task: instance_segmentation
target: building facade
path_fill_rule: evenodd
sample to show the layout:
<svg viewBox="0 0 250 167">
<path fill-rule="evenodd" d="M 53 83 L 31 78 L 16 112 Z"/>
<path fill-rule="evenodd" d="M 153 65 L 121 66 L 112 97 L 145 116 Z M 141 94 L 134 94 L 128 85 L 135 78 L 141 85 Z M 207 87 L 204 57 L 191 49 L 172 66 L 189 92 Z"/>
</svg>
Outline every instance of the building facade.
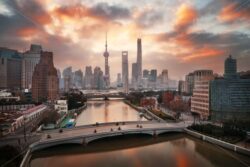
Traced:
<svg viewBox="0 0 250 167">
<path fill-rule="evenodd" d="M 41 53 L 41 57 L 39 62 L 36 66 L 33 74 L 32 81 L 32 99 L 37 102 L 43 102 L 49 100 L 49 101 L 53 101 L 57 99 L 59 94 L 59 81 L 56 68 L 54 67 L 53 60 L 53 53 L 51 52 L 46 52 L 42 51 Z"/>
<path fill-rule="evenodd" d="M 141 39 L 139 39 L 141 38 L 137 39 L 137 77 L 138 75 L 137 80 L 139 84 L 140 84 L 142 77 L 142 48 Z"/>
<path fill-rule="evenodd" d="M 20 89 L 21 87 L 21 72 L 22 64 L 21 55 L 18 51 L 6 48 L 0 48 L 0 89 Z"/>
<path fill-rule="evenodd" d="M 64 69 L 63 72 L 63 77 L 64 87 L 64 91 L 67 92 L 72 88 L 73 88 L 73 76 L 72 67 L 68 67 Z"/>
<path fill-rule="evenodd" d="M 230 56 L 225 60 L 224 78 L 218 78 L 210 82 L 210 99 L 211 113 L 212 119 L 217 121 L 232 120 L 250 120 L 250 78 L 240 78 L 237 72 L 237 61 Z"/>
<path fill-rule="evenodd" d="M 40 45 L 31 44 L 30 48 L 31 49 L 23 53 L 22 58 L 22 89 L 29 89 L 30 91 L 32 84 L 32 78 L 35 66 L 38 64 L 40 59 L 42 48 Z"/>
<path fill-rule="evenodd" d="M 209 82 L 214 78 L 213 71 L 211 70 L 196 70 L 198 71 L 194 71 L 194 82 L 195 82 L 193 91 L 193 95 L 191 98 L 191 112 L 193 112 L 199 114 L 200 118 L 204 120 L 208 119 L 210 114 L 209 97 Z"/>
<path fill-rule="evenodd" d="M 131 82 L 132 88 L 135 88 L 136 90 L 137 86 L 138 82 L 137 84 L 138 74 L 137 63 L 132 63 L 132 73 Z"/>
<path fill-rule="evenodd" d="M 128 75 L 129 77 L 128 66 L 128 52 L 126 51 L 122 51 L 122 78 L 124 93 L 128 93 L 129 89 L 129 82 Z"/>
</svg>

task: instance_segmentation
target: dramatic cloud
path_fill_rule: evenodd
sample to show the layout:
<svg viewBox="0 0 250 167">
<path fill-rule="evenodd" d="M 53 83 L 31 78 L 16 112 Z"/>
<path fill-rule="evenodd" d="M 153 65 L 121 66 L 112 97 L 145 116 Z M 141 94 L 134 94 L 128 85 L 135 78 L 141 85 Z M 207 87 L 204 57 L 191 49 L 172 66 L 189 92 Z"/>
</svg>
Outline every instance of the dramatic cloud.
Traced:
<svg viewBox="0 0 250 167">
<path fill-rule="evenodd" d="M 236 1 L 223 7 L 219 14 L 218 19 L 224 22 L 230 23 L 242 21 L 246 21 L 246 22 L 250 23 L 250 1 L 246 0 L 242 1 Z"/>
<path fill-rule="evenodd" d="M 121 51 L 126 50 L 129 52 L 129 63 L 136 62 L 136 40 L 138 37 L 142 38 L 143 56 L 143 68 L 156 68 L 160 71 L 165 68 L 169 69 L 171 78 L 179 79 L 190 71 L 202 68 L 213 69 L 217 72 L 221 73 L 223 69 L 223 61 L 228 54 L 231 54 L 239 60 L 238 63 L 239 70 L 247 70 L 250 63 L 250 32 L 248 28 L 250 24 L 249 12 L 250 0 L 211 0 L 208 2 L 184 1 L 186 2 L 161 0 L 153 1 L 143 1 L 143 7 L 141 1 L 117 1 L 113 0 L 105 2 L 97 0 L 92 1 L 86 0 L 61 1 L 41 0 L 6 0 L 0 2 L 0 46 L 3 46 L 22 51 L 28 49 L 31 43 L 41 44 L 45 50 L 53 51 L 54 55 L 55 64 L 58 68 L 62 69 L 68 66 L 73 66 L 73 69 L 84 69 L 86 65 L 99 66 L 103 69 L 104 65 L 103 55 L 106 30 L 108 33 L 108 47 L 110 54 L 109 58 L 111 75 L 112 80 L 116 79 L 116 73 L 121 72 Z"/>
</svg>

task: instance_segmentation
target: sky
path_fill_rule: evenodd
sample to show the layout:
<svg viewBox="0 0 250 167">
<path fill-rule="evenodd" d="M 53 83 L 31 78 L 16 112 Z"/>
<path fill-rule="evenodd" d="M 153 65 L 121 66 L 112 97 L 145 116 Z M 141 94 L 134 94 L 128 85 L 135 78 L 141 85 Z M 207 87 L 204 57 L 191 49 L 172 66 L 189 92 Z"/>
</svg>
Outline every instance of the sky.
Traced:
<svg viewBox="0 0 250 167">
<path fill-rule="evenodd" d="M 31 43 L 42 45 L 44 51 L 52 51 L 54 55 L 54 65 L 61 70 L 71 65 L 75 71 L 79 69 L 85 71 L 85 66 L 91 65 L 92 67 L 99 66 L 104 70 L 104 60 L 103 53 L 105 49 L 105 34 L 108 33 L 108 44 L 110 72 L 112 81 L 116 80 L 117 73 L 121 73 L 121 51 L 128 51 L 130 74 L 132 65 L 136 60 L 137 38 L 142 38 L 142 53 L 143 69 L 158 69 L 158 74 L 164 69 L 168 69 L 170 78 L 178 80 L 183 79 L 186 74 L 195 70 L 202 69 L 212 69 L 215 73 L 223 74 L 224 64 L 225 58 L 230 54 L 237 59 L 238 65 L 238 71 L 243 71 L 250 70 L 250 0 L 139 0 L 67 0 L 0 0 L 0 46 L 23 51 L 28 50 Z"/>
</svg>

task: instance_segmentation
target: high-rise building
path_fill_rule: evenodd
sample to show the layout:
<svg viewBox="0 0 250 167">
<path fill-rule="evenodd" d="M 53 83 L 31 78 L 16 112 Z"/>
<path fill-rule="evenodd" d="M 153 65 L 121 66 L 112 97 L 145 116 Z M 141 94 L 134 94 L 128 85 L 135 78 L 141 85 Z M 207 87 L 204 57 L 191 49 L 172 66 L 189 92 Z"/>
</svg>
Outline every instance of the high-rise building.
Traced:
<svg viewBox="0 0 250 167">
<path fill-rule="evenodd" d="M 137 63 L 132 63 L 132 72 L 131 83 L 133 88 L 137 88 L 137 86 L 138 82 L 137 84 L 138 74 Z"/>
<path fill-rule="evenodd" d="M 157 80 L 157 70 L 156 69 L 152 69 L 150 72 L 150 81 L 152 82 L 156 82 Z"/>
<path fill-rule="evenodd" d="M 117 87 L 121 87 L 122 86 L 122 82 L 121 73 L 118 73 L 117 76 Z"/>
<path fill-rule="evenodd" d="M 186 88 L 185 92 L 191 95 L 193 94 L 194 84 L 194 73 L 188 73 L 190 74 L 186 75 L 185 80 L 186 84 Z"/>
<path fill-rule="evenodd" d="M 198 71 L 194 71 L 194 84 L 193 95 L 191 98 L 191 112 L 193 112 L 199 114 L 200 118 L 203 119 L 208 119 L 209 115 L 210 115 L 209 98 L 209 82 L 214 78 L 213 71 L 211 70 L 196 70 Z"/>
<path fill-rule="evenodd" d="M 21 62 L 21 55 L 18 51 L 6 48 L 4 48 L 0 47 L 0 88 L 5 89 L 20 89 L 21 87 Z"/>
<path fill-rule="evenodd" d="M 60 69 L 57 69 L 57 73 L 59 81 L 59 89 L 63 89 L 64 88 L 63 84 L 64 84 L 62 77 L 62 75 Z"/>
<path fill-rule="evenodd" d="M 129 87 L 128 75 L 129 77 L 128 66 L 128 52 L 126 51 L 122 51 L 122 79 L 124 91 L 126 93 L 128 93 L 129 90 L 128 85 Z"/>
<path fill-rule="evenodd" d="M 33 44 L 31 44 L 30 48 L 31 49 L 23 53 L 22 58 L 22 89 L 31 89 L 32 83 L 32 78 L 35 66 L 39 63 L 40 58 L 42 49 L 42 46 Z"/>
<path fill-rule="evenodd" d="M 100 90 L 104 88 L 104 82 L 105 82 L 104 80 L 103 73 L 100 67 L 95 67 L 94 70 L 94 89 Z"/>
<path fill-rule="evenodd" d="M 93 84 L 93 76 L 92 67 L 90 66 L 86 66 L 85 71 L 85 88 L 87 89 L 91 89 Z"/>
<path fill-rule="evenodd" d="M 137 80 L 139 84 L 140 84 L 142 77 L 142 50 L 141 39 L 139 39 L 141 38 L 137 39 L 137 66 L 138 74 L 137 72 L 138 77 Z"/>
<path fill-rule="evenodd" d="M 48 100 L 53 101 L 57 99 L 58 98 L 59 88 L 59 82 L 56 68 L 54 67 L 53 60 L 53 53 L 51 52 L 46 52 L 42 51 L 41 53 L 41 57 L 39 62 L 35 67 L 32 79 L 32 99 L 37 102 L 43 102 Z"/>
<path fill-rule="evenodd" d="M 72 67 L 68 67 L 64 69 L 63 72 L 64 87 L 64 91 L 67 92 L 72 88 L 73 88 L 73 78 Z"/>
<path fill-rule="evenodd" d="M 168 70 L 166 69 L 165 68 L 162 72 L 161 76 L 162 76 L 161 80 L 162 78 L 162 84 L 167 84 L 168 82 Z"/>
<path fill-rule="evenodd" d="M 149 70 L 144 69 L 143 72 L 143 78 L 149 78 Z"/>
<path fill-rule="evenodd" d="M 107 32 L 106 34 L 106 38 L 105 49 L 105 53 L 104 51 L 103 55 L 105 58 L 105 73 L 104 75 L 105 87 L 108 88 L 110 87 L 110 68 L 108 62 L 109 53 L 107 49 L 108 45 L 107 44 Z"/>
<path fill-rule="evenodd" d="M 80 89 L 83 87 L 83 73 L 80 69 L 74 72 L 74 87 Z"/>
<path fill-rule="evenodd" d="M 211 118 L 216 121 L 233 120 L 239 120 L 237 121 L 245 120 L 250 121 L 250 77 L 240 77 L 237 73 L 237 64 L 236 59 L 234 59 L 230 55 L 225 61 L 224 78 L 217 78 L 210 82 L 210 96 Z"/>
</svg>

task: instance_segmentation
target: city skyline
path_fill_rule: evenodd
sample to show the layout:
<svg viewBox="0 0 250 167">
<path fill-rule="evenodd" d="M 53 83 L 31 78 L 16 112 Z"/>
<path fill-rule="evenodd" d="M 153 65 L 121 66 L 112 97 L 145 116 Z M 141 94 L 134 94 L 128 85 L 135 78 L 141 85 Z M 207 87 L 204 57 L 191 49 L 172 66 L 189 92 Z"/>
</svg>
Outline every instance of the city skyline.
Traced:
<svg viewBox="0 0 250 167">
<path fill-rule="evenodd" d="M 248 70 L 248 66 L 250 62 L 249 49 L 250 38 L 249 35 L 249 5 L 248 1 L 219 1 L 212 0 L 204 2 L 198 1 L 195 2 L 191 1 L 174 2 L 166 1 L 144 1 L 144 8 L 140 8 L 141 1 L 132 2 L 114 1 L 110 1 L 106 3 L 98 1 L 75 1 L 69 4 L 65 1 L 60 1 L 60 3 L 44 1 L 30 1 L 28 5 L 24 5 L 26 1 L 14 1 L 0 1 L 0 22 L 4 25 L 0 29 L 1 34 L 0 45 L 21 51 L 27 50 L 31 43 L 40 44 L 47 50 L 53 51 L 55 60 L 55 66 L 61 70 L 68 66 L 72 66 L 74 70 L 83 69 L 90 64 L 104 69 L 104 61 L 102 55 L 103 51 L 104 35 L 107 30 L 109 34 L 109 46 L 111 74 L 111 81 L 116 80 L 117 71 L 121 73 L 120 65 L 121 61 L 120 55 L 122 50 L 128 50 L 129 57 L 128 58 L 129 66 L 131 67 L 131 62 L 136 62 L 136 38 L 142 38 L 142 49 L 143 69 L 152 69 L 156 68 L 159 72 L 164 69 L 168 69 L 170 78 L 177 80 L 184 77 L 187 73 L 186 71 L 192 71 L 200 69 L 211 69 L 216 73 L 223 74 L 223 61 L 230 54 L 237 59 L 238 65 L 238 71 Z M 32 9 L 38 9 L 34 13 Z M 131 75 L 131 68 L 129 68 L 129 72 Z M 98 59 L 102 57 L 102 62 Z"/>
</svg>

